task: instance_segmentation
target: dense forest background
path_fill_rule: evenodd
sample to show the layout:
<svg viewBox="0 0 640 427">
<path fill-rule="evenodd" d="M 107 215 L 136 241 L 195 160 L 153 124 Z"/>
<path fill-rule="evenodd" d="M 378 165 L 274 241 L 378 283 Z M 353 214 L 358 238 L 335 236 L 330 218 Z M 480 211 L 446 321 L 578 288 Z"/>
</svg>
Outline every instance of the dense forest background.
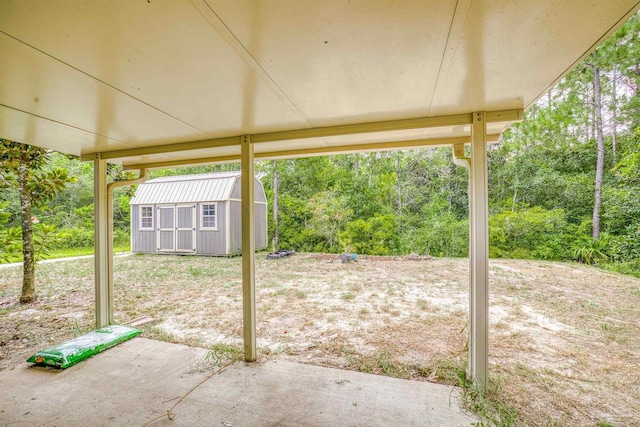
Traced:
<svg viewBox="0 0 640 427">
<path fill-rule="evenodd" d="M 636 15 L 527 111 L 524 121 L 514 125 L 504 134 L 501 142 L 489 148 L 490 257 L 572 260 L 594 264 L 625 273 L 640 275 L 640 133 L 640 17 Z M 267 191 L 270 209 L 270 236 L 278 248 L 318 252 L 353 252 L 382 255 L 415 253 L 451 257 L 467 257 L 468 243 L 467 170 L 453 165 L 451 147 L 258 162 L 256 168 Z M 63 168 L 77 178 L 47 206 L 34 208 L 34 213 L 42 224 L 56 227 L 60 234 L 52 246 L 60 248 L 91 248 L 93 244 L 93 165 L 52 152 L 48 168 Z M 129 241 L 129 202 L 133 189 L 122 189 L 115 192 L 115 244 L 126 247 Z M 0 196 L 0 208 L 8 214 L 6 227 L 20 227 L 20 207 L 17 190 L 7 189 Z M 152 177 L 239 169 L 237 164 L 152 171 Z M 111 179 L 124 179 L 128 175 L 115 166 L 110 171 Z"/>
</svg>

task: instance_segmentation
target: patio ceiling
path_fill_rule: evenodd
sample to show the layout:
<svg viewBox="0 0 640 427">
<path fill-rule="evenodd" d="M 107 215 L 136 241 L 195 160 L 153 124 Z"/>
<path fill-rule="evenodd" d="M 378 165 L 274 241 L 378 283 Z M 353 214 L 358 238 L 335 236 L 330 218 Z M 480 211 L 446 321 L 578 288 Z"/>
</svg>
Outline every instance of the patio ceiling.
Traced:
<svg viewBox="0 0 640 427">
<path fill-rule="evenodd" d="M 638 0 L 522 0 L 354 1 L 234 0 L 125 0 L 104 2 L 72 0 L 1 0 L 0 5 L 0 137 L 94 159 L 95 152 L 128 168 L 240 160 L 240 135 L 252 135 L 256 158 L 273 158 L 457 143 L 470 140 L 472 112 L 486 110 L 489 141 L 497 136 L 594 47 L 640 7 Z"/>
</svg>

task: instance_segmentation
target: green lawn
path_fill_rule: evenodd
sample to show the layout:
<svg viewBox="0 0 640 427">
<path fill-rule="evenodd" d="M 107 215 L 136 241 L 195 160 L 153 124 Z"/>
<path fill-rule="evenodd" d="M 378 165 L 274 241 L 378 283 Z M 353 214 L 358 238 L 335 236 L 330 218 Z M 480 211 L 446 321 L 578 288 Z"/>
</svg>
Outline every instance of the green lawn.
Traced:
<svg viewBox="0 0 640 427">
<path fill-rule="evenodd" d="M 65 258 L 70 257 L 82 256 L 89 255 L 93 255 L 94 251 L 94 247 L 88 247 L 86 248 L 71 248 L 57 249 L 50 251 L 49 255 L 45 259 Z M 114 247 L 114 253 L 116 254 L 130 251 L 130 245 L 128 244 Z M 20 257 L 16 257 L 10 260 L 10 262 L 21 262 L 23 259 L 21 255 Z"/>
</svg>

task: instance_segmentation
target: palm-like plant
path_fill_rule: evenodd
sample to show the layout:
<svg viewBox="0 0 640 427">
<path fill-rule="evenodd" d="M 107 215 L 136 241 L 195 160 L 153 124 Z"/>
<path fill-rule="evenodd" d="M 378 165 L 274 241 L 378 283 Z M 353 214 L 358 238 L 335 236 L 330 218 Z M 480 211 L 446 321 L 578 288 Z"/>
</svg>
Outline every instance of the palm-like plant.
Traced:
<svg viewBox="0 0 640 427">
<path fill-rule="evenodd" d="M 592 238 L 584 240 L 584 244 L 574 250 L 574 258 L 579 262 L 591 265 L 595 265 L 599 261 L 606 261 L 609 257 L 607 250 L 608 250 L 609 240 L 605 235 L 597 239 Z"/>
</svg>

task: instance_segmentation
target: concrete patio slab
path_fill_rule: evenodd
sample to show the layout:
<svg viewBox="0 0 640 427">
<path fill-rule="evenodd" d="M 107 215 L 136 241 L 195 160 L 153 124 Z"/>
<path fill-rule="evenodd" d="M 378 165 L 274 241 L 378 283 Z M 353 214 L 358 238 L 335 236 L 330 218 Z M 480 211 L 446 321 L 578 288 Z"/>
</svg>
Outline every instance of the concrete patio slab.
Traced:
<svg viewBox="0 0 640 427">
<path fill-rule="evenodd" d="M 207 380 L 213 371 L 205 360 L 206 350 L 140 338 L 136 338 L 63 371 L 23 367 L 0 372 L 0 426 L 142 426 L 156 417 L 164 414 L 197 384 L 206 380 L 175 407 L 173 422 L 164 416 L 154 421 L 151 426 L 360 426 L 466 426 L 477 420 L 460 410 L 457 389 L 448 386 L 390 378 L 362 373 L 274 360 L 259 364 L 236 363 Z"/>
</svg>

